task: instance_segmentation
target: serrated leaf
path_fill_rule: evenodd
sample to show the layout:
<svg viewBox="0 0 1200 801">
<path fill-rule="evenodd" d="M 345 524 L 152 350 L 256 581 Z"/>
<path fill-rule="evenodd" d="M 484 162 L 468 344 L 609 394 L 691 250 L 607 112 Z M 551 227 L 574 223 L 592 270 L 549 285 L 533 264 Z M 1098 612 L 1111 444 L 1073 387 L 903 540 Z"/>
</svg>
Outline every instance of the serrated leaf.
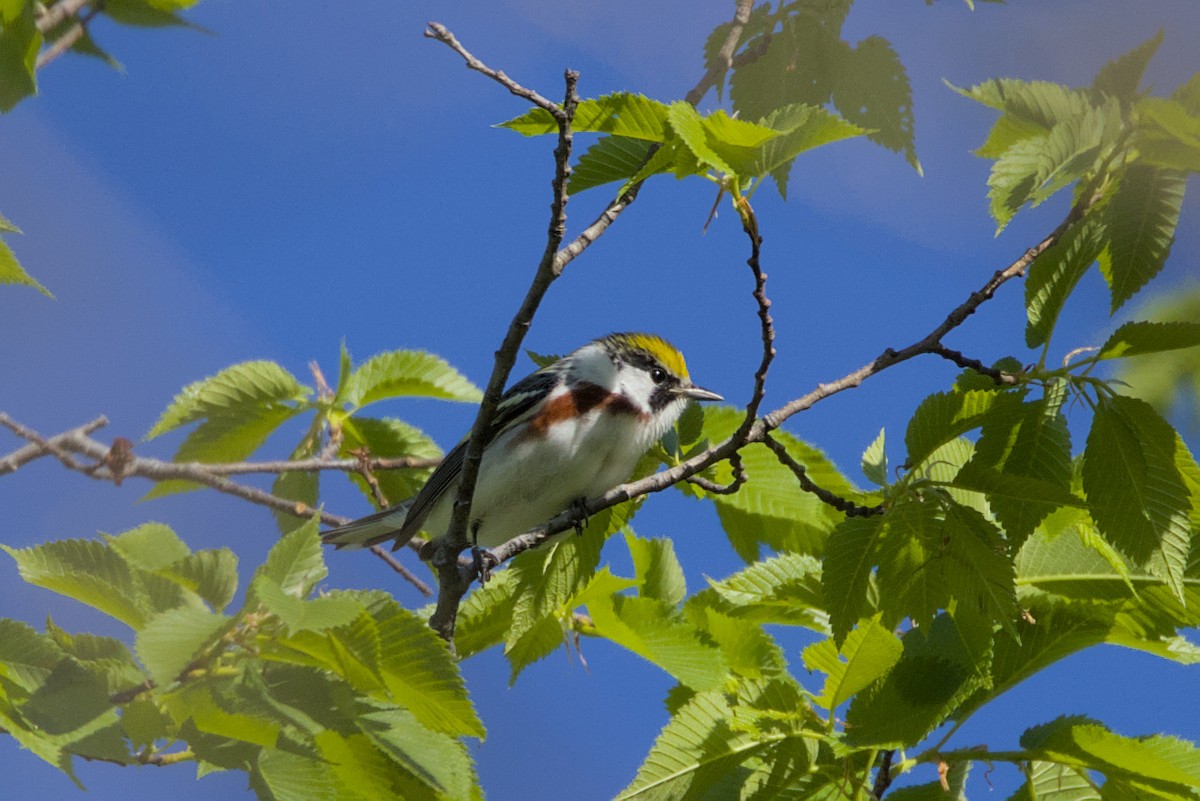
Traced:
<svg viewBox="0 0 1200 801">
<path fill-rule="evenodd" d="M 880 624 L 878 615 L 851 631 L 839 649 L 830 638 L 804 648 L 803 658 L 806 668 L 811 671 L 818 670 L 827 675 L 816 704 L 832 711 L 886 674 L 901 657 L 903 647 L 899 638 Z"/>
<path fill-rule="evenodd" d="M 39 633 L 23 622 L 0 617 L 0 678 L 13 683 L 30 693 L 44 682 L 54 668 L 66 655 L 62 648 L 49 637 Z"/>
<path fill-rule="evenodd" d="M 157 575 L 170 580 L 199 595 L 216 611 L 222 611 L 232 600 L 237 588 L 237 556 L 227 548 L 194 552 L 171 564 L 156 571 Z"/>
<path fill-rule="evenodd" d="M 136 650 L 139 658 L 159 686 L 166 686 L 174 682 L 204 649 L 213 643 L 229 624 L 230 617 L 194 607 L 181 607 L 163 612 L 150 619 L 137 633 Z"/>
<path fill-rule="evenodd" d="M 1174 322 L 1127 322 L 1115 331 L 1096 355 L 1096 359 L 1108 359 L 1132 356 L 1200 346 L 1200 323 Z"/>
<path fill-rule="evenodd" d="M 1136 98 L 1141 80 L 1147 66 L 1163 40 L 1164 32 L 1160 29 L 1157 34 L 1125 54 L 1106 63 L 1093 81 L 1091 90 L 1126 101 L 1130 101 Z"/>
<path fill-rule="evenodd" d="M 1200 785 L 1200 752 L 1189 742 L 1161 735 L 1135 739 L 1118 735 L 1096 721 L 1081 717 L 1063 717 L 1049 723 L 1027 729 L 1021 736 L 1021 746 L 1038 757 L 1079 767 L 1099 771 L 1110 777 L 1123 778 L 1162 789 L 1189 792 Z"/>
<path fill-rule="evenodd" d="M 726 614 L 752 622 L 804 626 L 823 634 L 829 633 L 828 618 L 823 609 L 820 562 L 814 557 L 798 554 L 782 554 L 757 562 L 718 582 L 710 579 L 710 588 L 689 598 L 684 610 L 697 606 L 712 606 Z M 715 595 L 718 600 L 710 599 L 708 593 Z"/>
<path fill-rule="evenodd" d="M 867 595 L 874 566 L 877 562 L 880 545 L 886 529 L 884 515 L 864 518 L 858 517 L 848 518 L 830 533 L 822 566 L 822 582 L 825 607 L 828 611 L 835 643 L 843 643 L 851 629 L 866 610 Z"/>
<path fill-rule="evenodd" d="M 103 11 L 115 21 L 121 24 L 140 27 L 185 27 L 203 30 L 179 15 L 176 10 L 183 7 L 177 4 L 156 3 L 149 0 L 106 0 Z"/>
<path fill-rule="evenodd" d="M 787 662 L 782 649 L 771 636 L 758 626 L 747 625 L 744 620 L 728 616 L 710 607 L 704 610 L 704 618 L 699 622 L 708 636 L 716 643 L 731 672 L 746 679 L 763 679 L 786 674 Z"/>
<path fill-rule="evenodd" d="M 727 780 L 737 767 L 768 747 L 771 741 L 733 725 L 737 701 L 721 690 L 712 690 L 696 694 L 678 710 L 659 735 L 632 783 L 617 796 L 618 801 L 633 799 L 660 801 L 675 799 L 703 797 L 717 785 Z"/>
<path fill-rule="evenodd" d="M 364 606 L 351 596 L 340 594 L 321 597 L 311 600 L 305 600 L 285 593 L 277 583 L 265 575 L 259 575 L 254 579 L 253 586 L 254 595 L 267 611 L 277 616 L 284 624 L 290 633 L 303 630 L 321 631 L 349 624 L 364 611 Z"/>
<path fill-rule="evenodd" d="M 638 537 L 630 531 L 626 531 L 625 540 L 633 560 L 635 577 L 639 582 L 639 596 L 657 599 L 673 606 L 680 604 L 687 595 L 686 583 L 682 568 L 675 554 L 673 542 L 665 538 L 645 539 Z"/>
<path fill-rule="evenodd" d="M 628 93 L 615 93 L 594 99 L 583 100 L 577 106 L 571 129 L 577 132 L 598 132 L 655 142 L 664 142 L 667 135 L 667 106 L 638 94 Z M 527 136 L 557 133 L 559 128 L 553 117 L 542 109 L 536 108 L 520 116 L 497 125 Z"/>
<path fill-rule="evenodd" d="M 911 87 L 904 66 L 888 41 L 880 36 L 871 36 L 845 51 L 840 62 L 832 95 L 833 104 L 846 119 L 862 127 L 868 138 L 894 152 L 902 152 L 910 165 L 920 173 L 920 166 L 916 153 Z"/>
<path fill-rule="evenodd" d="M 735 70 L 730 80 L 730 93 L 734 108 L 745 119 L 761 119 L 777 108 L 796 103 L 822 106 L 828 103 L 839 77 L 839 67 L 850 46 L 839 38 L 841 20 L 820 21 L 809 3 L 797 14 L 786 14 L 779 27 L 765 43 L 765 52 Z M 828 11 L 845 13 L 847 6 L 842 3 L 827 4 Z"/>
<path fill-rule="evenodd" d="M 586 150 L 572 170 L 568 184 L 569 193 L 573 194 L 618 180 L 624 181 L 636 174 L 649 157 L 653 142 L 622 136 L 604 136 Z"/>
<path fill-rule="evenodd" d="M 158 608 L 143 579 L 121 556 L 98 541 L 82 540 L 61 540 L 21 550 L 0 546 L 16 561 L 21 577 L 30 584 L 48 589 L 87 604 L 135 628 L 140 627 Z"/>
<path fill-rule="evenodd" d="M 948 718 L 961 701 L 988 684 L 987 667 L 988 652 L 976 652 L 978 645 L 970 641 L 947 614 L 941 614 L 930 625 L 908 630 L 902 638 L 903 654 L 886 678 L 855 697 L 846 715 L 846 740 L 855 746 L 896 747 L 911 747 Z"/>
<path fill-rule="evenodd" d="M 1016 118 L 1036 125 L 1048 132 L 1055 124 L 1081 116 L 1093 105 L 1086 92 L 1049 82 L 1000 78 L 987 80 L 969 89 L 952 88 L 960 94 L 990 107 L 1004 111 Z"/>
<path fill-rule="evenodd" d="M 511 623 L 516 594 L 515 574 L 512 570 L 496 571 L 486 585 L 475 589 L 460 606 L 455 631 L 455 650 L 460 658 L 464 659 L 503 642 Z"/>
<path fill-rule="evenodd" d="M 383 399 L 404 396 L 414 396 L 475 403 L 482 399 L 482 393 L 477 387 L 445 361 L 437 356 L 422 351 L 408 350 L 396 350 L 376 355 L 357 367 L 349 377 L 344 399 L 351 408 L 359 408 Z"/>
<path fill-rule="evenodd" d="M 763 144 L 748 169 L 751 176 L 773 175 L 782 198 L 786 199 L 787 180 L 793 160 L 800 154 L 823 145 L 867 134 L 866 130 L 820 107 L 803 104 L 792 104 L 774 110 L 766 117 L 761 120 L 761 124 L 781 132 L 780 136 Z"/>
<path fill-rule="evenodd" d="M 1101 271 L 1109 285 L 1112 297 L 1111 312 L 1115 312 L 1162 269 L 1171 249 L 1186 185 L 1186 175 L 1175 171 L 1133 163 L 1123 174 L 1115 194 L 1106 208 L 1106 225 L 1109 241 L 1101 257 Z"/>
<path fill-rule="evenodd" d="M 312 590 L 328 573 L 322 554 L 318 519 L 314 517 L 298 529 L 282 537 L 270 550 L 266 560 L 256 573 L 269 578 L 287 594 L 297 598 L 306 598 Z"/>
<path fill-rule="evenodd" d="M 309 515 L 317 506 L 319 497 L 320 471 L 290 471 L 278 473 L 271 487 L 271 494 L 293 502 L 292 511 L 309 510 Z M 281 534 L 287 534 L 303 525 L 307 521 L 304 517 L 277 509 L 271 509 Z M 294 460 L 314 457 L 319 441 L 312 430 L 292 453 L 289 458 Z M 313 428 L 320 425 L 324 416 L 319 414 Z"/>
<path fill-rule="evenodd" d="M 248 361 L 228 367 L 214 375 L 188 385 L 174 398 L 147 435 L 149 440 L 195 420 L 225 416 L 228 421 L 255 418 L 248 410 L 293 401 L 304 401 L 312 391 L 298 382 L 292 374 L 273 361 Z"/>
<path fill-rule="evenodd" d="M 159 523 L 147 523 L 115 536 L 103 535 L 107 545 L 132 565 L 143 570 L 156 571 L 188 556 L 191 552 L 187 546 L 170 527 Z"/>
<path fill-rule="evenodd" d="M 11 249 L 4 241 L 0 238 L 0 284 L 6 284 L 30 286 L 50 298 L 54 297 L 47 288 L 26 272 Z M 0 70 L 4 69 L 2 63 L 0 63 Z M 0 33 L 0 40 L 4 35 Z"/>
<path fill-rule="evenodd" d="M 908 453 L 905 466 L 910 469 L 917 469 L 939 447 L 982 425 L 987 420 L 995 415 L 1009 413 L 1021 403 L 1019 394 L 997 391 L 975 390 L 966 392 L 936 393 L 925 398 L 918 407 L 910 420 L 906 431 L 905 440 Z"/>
<path fill-rule="evenodd" d="M 1010 797 L 1008 801 L 1027 801 L 1032 798 L 1038 801 L 1100 801 L 1100 793 L 1085 772 L 1075 768 L 1054 763 L 1034 760 L 1024 767 L 1026 782 Z"/>
<path fill-rule="evenodd" d="M 861 458 L 861 467 L 864 474 L 869 480 L 880 486 L 887 486 L 889 477 L 888 465 L 885 447 L 885 430 L 881 428 L 879 434 L 864 452 Z"/>
<path fill-rule="evenodd" d="M 1108 239 L 1102 215 L 1091 215 L 1073 224 L 1054 245 L 1039 256 L 1030 268 L 1025 287 L 1025 301 L 1028 323 L 1025 334 L 1026 344 L 1032 348 L 1048 342 L 1067 298 L 1088 268 L 1098 259 Z"/>
<path fill-rule="evenodd" d="M 712 146 L 704 124 L 704 120 L 694 107 L 683 101 L 677 101 L 670 106 L 668 117 L 671 128 L 703 167 L 710 168 L 723 175 L 737 175 L 735 169 L 723 159 Z"/>
<path fill-rule="evenodd" d="M 321 760 L 309 758 L 292 752 L 265 747 L 259 756 L 251 777 L 251 786 L 257 778 L 268 789 L 270 801 L 334 801 L 337 797 L 334 784 L 328 766 Z"/>
<path fill-rule="evenodd" d="M 1045 128 L 1040 124 L 1012 114 L 1002 113 L 994 124 L 984 142 L 974 153 L 981 158 L 998 159 L 1011 147 L 1021 141 L 1045 134 Z"/>
<path fill-rule="evenodd" d="M 1146 402 L 1122 396 L 1102 399 L 1096 410 L 1084 455 L 1082 474 L 1089 510 L 1105 537 L 1137 562 L 1148 564 L 1151 570 L 1165 579 L 1177 597 L 1184 597 L 1182 580 L 1190 548 L 1189 496 L 1175 461 L 1176 436 L 1174 430 Z"/>
<path fill-rule="evenodd" d="M 1174 100 L 1147 96 L 1136 103 L 1135 112 L 1138 122 L 1136 146 L 1141 161 L 1147 165 L 1189 172 L 1200 172 L 1200 108 L 1190 107 L 1188 102 L 1178 93 Z"/>
<path fill-rule="evenodd" d="M 700 638 L 699 631 L 672 606 L 652 598 L 607 595 L 589 600 L 587 607 L 596 633 L 657 665 L 679 681 L 699 691 L 718 686 L 727 675 L 727 667 L 720 651 Z"/>
<path fill-rule="evenodd" d="M 486 732 L 468 697 L 461 675 L 447 646 L 422 619 L 391 601 L 373 612 L 379 626 L 380 655 L 379 660 L 380 672 L 393 699 L 406 708 L 425 726 L 434 731 L 456 736 L 461 735 L 484 739 Z"/>
</svg>

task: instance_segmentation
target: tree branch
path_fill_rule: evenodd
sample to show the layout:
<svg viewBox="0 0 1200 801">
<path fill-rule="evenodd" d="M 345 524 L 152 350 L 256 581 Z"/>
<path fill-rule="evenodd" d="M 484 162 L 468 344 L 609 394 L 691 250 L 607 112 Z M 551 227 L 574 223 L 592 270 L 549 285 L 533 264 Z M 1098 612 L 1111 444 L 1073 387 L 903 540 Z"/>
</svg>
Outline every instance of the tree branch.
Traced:
<svg viewBox="0 0 1200 801">
<path fill-rule="evenodd" d="M 358 470 L 358 460 L 339 460 L 322 465 L 313 460 L 208 465 L 201 463 L 177 463 L 133 455 L 131 441 L 118 437 L 110 446 L 90 437 L 90 433 L 108 424 L 103 415 L 85 424 L 48 438 L 14 420 L 6 413 L 0 411 L 0 425 L 30 443 L 0 458 L 0 475 L 14 472 L 27 463 L 46 456 L 54 456 L 66 467 L 98 480 L 121 484 L 127 477 L 141 477 L 157 482 L 172 480 L 190 481 L 268 508 L 304 519 L 317 515 L 327 525 L 344 525 L 350 518 L 314 509 L 306 504 L 277 496 L 258 488 L 231 481 L 221 474 L 289 472 L 295 470 L 337 469 L 345 471 Z M 397 560 L 385 549 L 375 545 L 371 551 L 425 596 L 432 596 L 432 589 Z M 91 463 L 82 463 L 75 456 L 85 456 Z"/>
</svg>

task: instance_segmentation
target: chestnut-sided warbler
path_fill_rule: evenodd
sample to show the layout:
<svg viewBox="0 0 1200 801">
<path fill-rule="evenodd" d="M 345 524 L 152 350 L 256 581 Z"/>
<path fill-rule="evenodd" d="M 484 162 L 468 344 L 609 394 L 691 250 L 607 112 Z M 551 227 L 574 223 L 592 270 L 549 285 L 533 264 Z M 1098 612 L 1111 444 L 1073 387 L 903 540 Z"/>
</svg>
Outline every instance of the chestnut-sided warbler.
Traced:
<svg viewBox="0 0 1200 801">
<path fill-rule="evenodd" d="M 683 355 L 663 338 L 647 333 L 616 333 L 597 339 L 517 382 L 502 397 L 488 433 L 472 502 L 468 535 L 478 547 L 493 547 L 548 520 L 577 502 L 603 493 L 627 479 L 642 456 L 675 423 L 690 400 L 722 400 L 720 395 L 691 384 Z M 393 539 L 397 549 L 423 530 L 435 538 L 443 536 L 448 528 L 467 446 L 465 438 L 446 456 L 414 498 L 322 534 L 326 542 L 345 547 L 367 547 Z"/>
</svg>

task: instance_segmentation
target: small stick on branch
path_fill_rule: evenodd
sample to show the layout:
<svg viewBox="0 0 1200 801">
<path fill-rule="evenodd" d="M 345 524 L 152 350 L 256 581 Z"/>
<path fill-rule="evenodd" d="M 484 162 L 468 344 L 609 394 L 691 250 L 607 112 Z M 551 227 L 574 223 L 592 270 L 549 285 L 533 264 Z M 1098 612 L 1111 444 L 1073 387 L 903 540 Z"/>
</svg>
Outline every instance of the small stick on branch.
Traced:
<svg viewBox="0 0 1200 801">
<path fill-rule="evenodd" d="M 992 379 L 998 385 L 1014 386 L 1020 382 L 1016 375 L 1001 371 L 983 364 L 981 361 L 967 357 L 963 353 L 948 348 L 940 344 L 938 344 L 931 348 L 929 352 L 948 360 L 965 369 L 973 370 Z"/>
<path fill-rule="evenodd" d="M 882 505 L 868 507 L 859 505 L 817 485 L 808 477 L 806 467 L 789 454 L 784 445 L 766 433 L 762 441 L 776 456 L 780 463 L 789 468 L 797 478 L 803 490 L 814 495 L 824 503 L 851 517 L 867 517 L 883 514 L 886 508 Z"/>
</svg>

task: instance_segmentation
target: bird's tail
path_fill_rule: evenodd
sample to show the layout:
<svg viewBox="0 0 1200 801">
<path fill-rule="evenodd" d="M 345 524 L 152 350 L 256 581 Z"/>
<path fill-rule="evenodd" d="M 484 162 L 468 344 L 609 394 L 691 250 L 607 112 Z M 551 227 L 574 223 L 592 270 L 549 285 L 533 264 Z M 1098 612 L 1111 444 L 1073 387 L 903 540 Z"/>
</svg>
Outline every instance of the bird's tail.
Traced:
<svg viewBox="0 0 1200 801">
<path fill-rule="evenodd" d="M 322 532 L 321 536 L 324 543 L 333 545 L 338 548 L 360 549 L 370 547 L 397 538 L 404 524 L 408 510 L 408 503 L 403 503 L 353 521 L 345 525 Z M 405 543 L 398 541 L 397 547 Z"/>
</svg>

